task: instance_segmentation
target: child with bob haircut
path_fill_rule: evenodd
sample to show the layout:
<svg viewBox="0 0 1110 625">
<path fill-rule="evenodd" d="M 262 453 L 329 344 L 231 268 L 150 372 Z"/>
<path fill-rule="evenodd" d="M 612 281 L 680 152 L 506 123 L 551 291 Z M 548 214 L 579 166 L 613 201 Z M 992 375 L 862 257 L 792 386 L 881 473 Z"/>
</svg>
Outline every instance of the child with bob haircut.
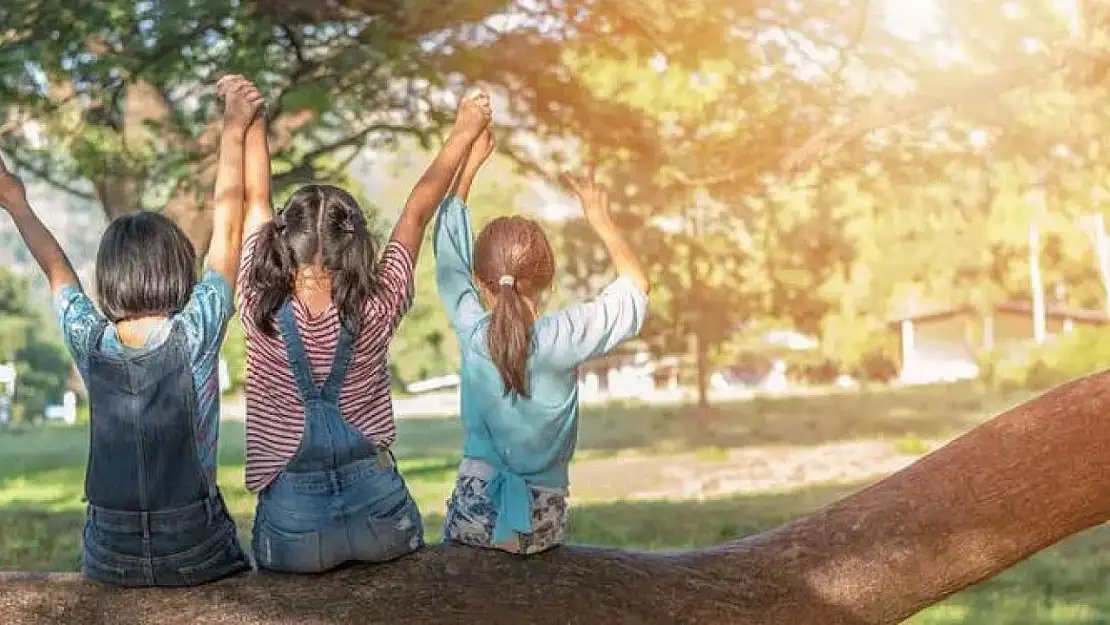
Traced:
<svg viewBox="0 0 1110 625">
<path fill-rule="evenodd" d="M 82 573 L 86 578 L 123 586 L 186 586 L 206 583 L 250 568 L 216 482 L 216 451 L 219 419 L 218 354 L 228 322 L 234 311 L 234 288 L 239 257 L 243 216 L 245 134 L 261 108 L 262 97 L 242 76 L 226 76 L 216 86 L 225 103 L 214 195 L 214 228 L 205 272 L 198 282 L 196 251 L 182 230 L 162 214 L 135 211 L 112 220 L 99 245 L 95 269 L 98 309 L 84 292 L 65 253 L 28 204 L 22 182 L 0 163 L 0 204 L 7 210 L 49 282 L 64 340 L 87 386 L 90 409 L 90 447 L 84 487 L 88 504 L 83 536 Z"/>
<path fill-rule="evenodd" d="M 478 170 L 494 150 L 492 135 L 487 130 L 475 145 L 458 178 L 456 190 L 441 206 L 434 233 L 437 284 L 440 297 L 459 342 L 461 352 L 460 415 L 464 430 L 463 459 L 444 523 L 444 541 L 523 554 L 539 553 L 563 543 L 567 518 L 568 467 L 575 450 L 578 420 L 578 366 L 586 360 L 610 352 L 621 343 L 639 333 L 647 313 L 649 283 L 639 261 L 611 219 L 607 193 L 595 182 L 592 170 L 585 180 L 567 176 L 564 183 L 579 197 L 587 220 L 607 249 L 618 276 L 595 301 L 544 314 L 539 301 L 552 284 L 555 264 L 553 251 L 541 226 L 522 216 L 500 217 L 485 226 L 474 242 L 465 201 Z"/>
</svg>

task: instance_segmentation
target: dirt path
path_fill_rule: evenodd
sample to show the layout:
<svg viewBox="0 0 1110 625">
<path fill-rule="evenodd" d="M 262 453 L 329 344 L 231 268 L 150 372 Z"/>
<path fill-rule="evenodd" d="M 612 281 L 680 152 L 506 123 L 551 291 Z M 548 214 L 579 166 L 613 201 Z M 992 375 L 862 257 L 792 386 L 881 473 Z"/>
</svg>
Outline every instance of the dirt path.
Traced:
<svg viewBox="0 0 1110 625">
<path fill-rule="evenodd" d="M 689 453 L 664 456 L 632 455 L 578 461 L 571 469 L 572 495 L 579 500 L 633 500 L 682 499 L 686 500 L 721 497 L 740 493 L 784 490 L 807 485 L 863 482 L 897 471 L 916 460 L 920 456 L 898 452 L 891 443 L 884 441 L 858 441 L 822 445 L 815 447 L 769 447 L 722 450 L 712 455 Z"/>
</svg>

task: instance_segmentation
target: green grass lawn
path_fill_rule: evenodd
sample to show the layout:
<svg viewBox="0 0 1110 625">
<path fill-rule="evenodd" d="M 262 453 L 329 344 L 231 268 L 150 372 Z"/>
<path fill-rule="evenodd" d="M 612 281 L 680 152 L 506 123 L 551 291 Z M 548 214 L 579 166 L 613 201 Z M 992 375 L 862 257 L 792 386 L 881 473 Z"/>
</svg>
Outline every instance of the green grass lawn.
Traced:
<svg viewBox="0 0 1110 625">
<path fill-rule="evenodd" d="M 647 407 L 630 402 L 584 410 L 576 470 L 619 457 L 652 458 L 663 464 L 674 454 L 691 455 L 704 462 L 728 462 L 729 450 L 785 446 L 802 447 L 857 440 L 886 440 L 902 454 L 923 454 L 932 442 L 948 440 L 1022 398 L 984 393 L 968 386 L 762 400 L 721 405 L 717 416 L 707 417 L 681 407 Z M 52 427 L 0 434 L 0 570 L 76 570 L 79 562 L 79 539 L 83 513 L 81 498 L 87 431 L 83 428 Z M 588 483 L 573 483 L 574 504 L 570 536 L 572 542 L 654 549 L 706 546 L 762 530 L 819 507 L 862 486 L 817 484 L 791 490 L 742 494 L 720 499 L 647 501 L 612 498 L 613 485 L 603 491 Z M 1099 528 L 1072 539 L 987 582 L 919 615 L 911 622 L 921 624 L 1110 623 L 1110 530 Z M 430 540 L 438 540 L 444 502 L 451 488 L 458 456 L 459 430 L 454 419 L 402 419 L 397 450 L 403 472 L 424 513 Z M 254 498 L 243 488 L 242 424 L 227 422 L 221 427 L 221 488 L 247 540 Z"/>
</svg>

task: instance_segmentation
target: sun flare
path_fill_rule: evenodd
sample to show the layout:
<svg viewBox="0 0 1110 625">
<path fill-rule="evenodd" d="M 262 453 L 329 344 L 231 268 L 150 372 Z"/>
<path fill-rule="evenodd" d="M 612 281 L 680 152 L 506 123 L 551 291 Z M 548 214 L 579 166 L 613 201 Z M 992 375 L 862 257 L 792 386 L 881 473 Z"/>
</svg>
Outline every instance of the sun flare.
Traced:
<svg viewBox="0 0 1110 625">
<path fill-rule="evenodd" d="M 884 0 L 881 5 L 879 18 L 886 29 L 897 36 L 913 41 L 920 41 L 930 36 L 938 34 L 942 28 L 943 16 L 941 8 L 936 0 Z"/>
</svg>

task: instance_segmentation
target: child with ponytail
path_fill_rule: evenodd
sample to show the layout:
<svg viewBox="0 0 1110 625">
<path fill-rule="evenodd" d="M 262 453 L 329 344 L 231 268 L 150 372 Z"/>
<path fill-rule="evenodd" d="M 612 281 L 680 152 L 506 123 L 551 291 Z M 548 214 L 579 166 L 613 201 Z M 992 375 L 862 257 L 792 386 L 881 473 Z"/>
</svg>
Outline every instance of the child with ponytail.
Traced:
<svg viewBox="0 0 1110 625">
<path fill-rule="evenodd" d="M 411 193 L 380 258 L 362 210 L 350 193 L 331 185 L 308 185 L 296 191 L 276 216 L 270 207 L 269 163 L 248 161 L 246 236 L 241 273 L 240 310 L 247 346 L 246 413 L 246 486 L 258 494 L 252 545 L 258 568 L 286 572 L 322 572 L 349 561 L 384 562 L 412 552 L 424 544 L 422 517 L 397 468 L 390 448 L 396 436 L 386 355 L 396 328 L 413 301 L 413 270 L 427 226 L 450 186 L 456 171 L 491 116 L 488 95 L 462 100 L 451 135 Z M 264 155 L 266 138 L 262 131 L 248 135 L 248 144 Z"/>
<path fill-rule="evenodd" d="M 535 221 L 519 216 L 497 218 L 484 228 L 473 245 L 466 200 L 475 175 L 492 152 L 494 143 L 488 129 L 474 146 L 456 181 L 456 189 L 440 209 L 434 234 L 438 291 L 461 347 L 461 419 L 464 429 L 464 450 L 456 487 L 449 501 L 444 530 L 444 541 L 523 554 L 540 553 L 563 542 L 567 518 L 568 466 L 575 451 L 578 416 L 578 366 L 586 360 L 609 352 L 641 330 L 647 311 L 648 280 L 639 261 L 611 219 L 607 194 L 595 181 L 592 172 L 584 179 L 567 176 L 564 181 L 580 200 L 588 223 L 606 246 L 618 276 L 596 300 L 543 315 L 538 301 L 553 283 L 555 257 L 545 234 Z"/>
</svg>

